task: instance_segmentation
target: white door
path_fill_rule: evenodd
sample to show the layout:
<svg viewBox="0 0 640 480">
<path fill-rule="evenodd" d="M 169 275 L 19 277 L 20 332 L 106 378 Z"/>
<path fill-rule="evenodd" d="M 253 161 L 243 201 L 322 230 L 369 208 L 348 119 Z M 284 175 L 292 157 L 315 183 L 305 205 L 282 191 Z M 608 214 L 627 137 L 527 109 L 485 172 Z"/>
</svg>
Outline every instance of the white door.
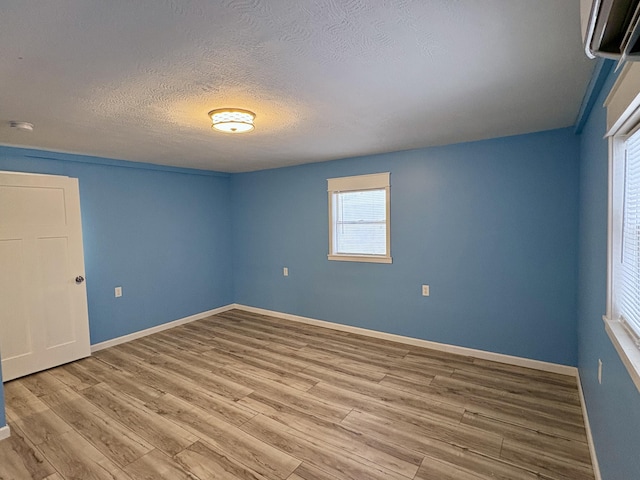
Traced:
<svg viewBox="0 0 640 480">
<path fill-rule="evenodd" d="M 79 197 L 78 180 L 68 177 L 0 172 L 0 348 L 3 377 L 6 381 L 91 355 L 90 348 Z"/>
</svg>

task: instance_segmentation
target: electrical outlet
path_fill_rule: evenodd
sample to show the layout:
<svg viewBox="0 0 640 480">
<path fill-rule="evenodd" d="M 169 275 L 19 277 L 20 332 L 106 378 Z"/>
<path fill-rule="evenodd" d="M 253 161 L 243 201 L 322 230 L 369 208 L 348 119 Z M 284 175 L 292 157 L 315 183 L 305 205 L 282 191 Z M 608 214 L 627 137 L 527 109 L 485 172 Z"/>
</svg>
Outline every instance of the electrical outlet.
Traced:
<svg viewBox="0 0 640 480">
<path fill-rule="evenodd" d="M 601 359 L 598 359 L 598 380 L 599 384 L 602 384 L 602 374 L 603 364 Z"/>
<path fill-rule="evenodd" d="M 117 298 L 122 297 L 122 287 L 120 286 L 116 287 L 115 288 L 115 297 Z"/>
<path fill-rule="evenodd" d="M 288 267 L 283 267 L 283 276 L 289 276 L 289 272 Z"/>
<path fill-rule="evenodd" d="M 430 290 L 429 285 L 422 285 L 422 296 L 429 296 L 430 294 Z"/>
</svg>

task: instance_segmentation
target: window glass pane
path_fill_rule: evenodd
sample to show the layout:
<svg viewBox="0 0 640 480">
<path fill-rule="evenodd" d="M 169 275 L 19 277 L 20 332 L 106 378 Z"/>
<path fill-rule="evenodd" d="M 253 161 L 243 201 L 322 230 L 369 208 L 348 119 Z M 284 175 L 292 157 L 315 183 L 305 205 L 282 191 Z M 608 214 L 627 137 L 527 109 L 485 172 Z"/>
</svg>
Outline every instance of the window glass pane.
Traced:
<svg viewBox="0 0 640 480">
<path fill-rule="evenodd" d="M 373 190 L 337 193 L 333 195 L 334 201 L 333 221 L 334 225 L 334 253 L 343 254 L 386 255 L 387 226 L 386 221 L 386 189 Z"/>
<path fill-rule="evenodd" d="M 345 192 L 337 194 L 338 200 L 338 209 L 337 213 L 339 222 L 385 222 L 386 212 L 386 204 L 385 200 L 386 192 L 383 188 L 382 190 L 375 190 L 351 192 Z"/>
<path fill-rule="evenodd" d="M 336 236 L 337 245 L 336 246 L 336 253 L 343 254 L 355 254 L 382 255 L 386 254 L 386 225 L 373 225 L 369 224 L 359 225 L 352 225 L 343 225 L 340 232 Z"/>
<path fill-rule="evenodd" d="M 622 255 L 620 268 L 618 272 L 619 285 L 622 290 L 618 292 L 620 302 L 619 306 L 620 314 L 628 325 L 634 330 L 636 334 L 640 334 L 640 130 L 625 142 L 626 151 L 624 175 L 623 214 L 622 236 Z"/>
</svg>

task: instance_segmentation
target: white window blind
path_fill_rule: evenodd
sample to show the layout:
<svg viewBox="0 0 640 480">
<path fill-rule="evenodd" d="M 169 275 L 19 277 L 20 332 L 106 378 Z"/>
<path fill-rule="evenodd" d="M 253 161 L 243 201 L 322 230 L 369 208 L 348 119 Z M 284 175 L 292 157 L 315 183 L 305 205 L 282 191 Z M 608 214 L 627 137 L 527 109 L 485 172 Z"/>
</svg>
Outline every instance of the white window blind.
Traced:
<svg viewBox="0 0 640 480">
<path fill-rule="evenodd" d="M 620 267 L 617 272 L 618 300 L 618 309 L 621 318 L 627 326 L 635 335 L 637 341 L 640 336 L 640 130 L 629 137 L 625 142 L 625 158 L 623 186 L 624 190 L 623 197 L 623 205 Z"/>
<path fill-rule="evenodd" d="M 329 260 L 391 263 L 390 248 L 389 198 L 390 192 L 389 173 L 363 175 L 328 179 L 329 209 Z"/>
<path fill-rule="evenodd" d="M 384 188 L 380 190 L 367 190 L 363 191 L 334 193 L 334 203 L 335 234 L 334 254 L 386 255 L 386 192 Z"/>
</svg>

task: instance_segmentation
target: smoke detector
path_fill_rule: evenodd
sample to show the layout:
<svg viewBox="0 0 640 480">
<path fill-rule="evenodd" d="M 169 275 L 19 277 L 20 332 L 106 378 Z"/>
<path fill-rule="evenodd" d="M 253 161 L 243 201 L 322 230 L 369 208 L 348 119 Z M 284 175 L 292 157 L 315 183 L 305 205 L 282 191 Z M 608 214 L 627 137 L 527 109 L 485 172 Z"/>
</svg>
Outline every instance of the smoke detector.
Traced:
<svg viewBox="0 0 640 480">
<path fill-rule="evenodd" d="M 9 123 L 10 127 L 22 131 L 29 131 L 29 132 L 33 131 L 34 127 L 33 123 L 16 121 L 12 121 L 10 122 Z"/>
</svg>

